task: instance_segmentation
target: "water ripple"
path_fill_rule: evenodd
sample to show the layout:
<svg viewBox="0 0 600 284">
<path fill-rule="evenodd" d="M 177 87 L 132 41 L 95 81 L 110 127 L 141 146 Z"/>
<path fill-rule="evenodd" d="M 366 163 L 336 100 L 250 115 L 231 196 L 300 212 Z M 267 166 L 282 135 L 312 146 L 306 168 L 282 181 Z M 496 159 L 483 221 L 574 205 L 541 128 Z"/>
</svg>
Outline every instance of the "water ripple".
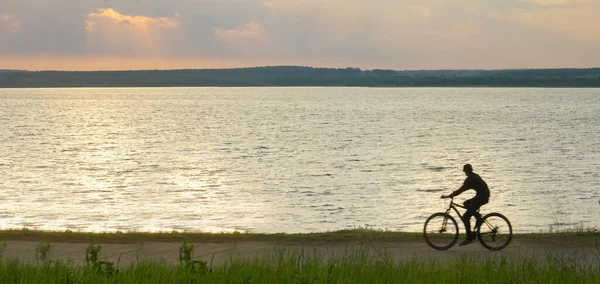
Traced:
<svg viewBox="0 0 600 284">
<path fill-rule="evenodd" d="M 463 181 L 462 164 L 471 163 L 490 185 L 492 197 L 483 212 L 499 211 L 510 217 L 517 232 L 537 231 L 550 225 L 571 226 L 578 224 L 600 226 L 589 214 L 600 209 L 599 181 L 600 153 L 600 89 L 584 89 L 390 88 L 127 88 L 99 89 L 34 89 L 0 90 L 0 121 L 0 174 L 2 178 L 0 228 L 31 228 L 109 231 L 120 230 L 155 230 L 293 232 L 329 231 L 363 226 L 418 231 L 429 214 L 446 209 L 447 201 L 438 197 L 459 187 Z M 458 201 L 473 196 L 473 192 L 465 192 Z"/>
</svg>

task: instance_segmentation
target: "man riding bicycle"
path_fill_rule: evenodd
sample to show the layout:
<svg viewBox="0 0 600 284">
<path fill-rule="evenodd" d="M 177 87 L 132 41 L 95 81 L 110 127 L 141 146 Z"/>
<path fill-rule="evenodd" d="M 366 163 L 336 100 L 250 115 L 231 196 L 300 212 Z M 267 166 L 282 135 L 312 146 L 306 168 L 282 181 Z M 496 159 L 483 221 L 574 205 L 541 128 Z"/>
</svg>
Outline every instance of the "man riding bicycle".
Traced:
<svg viewBox="0 0 600 284">
<path fill-rule="evenodd" d="M 490 193 L 487 185 L 483 179 L 477 174 L 473 172 L 473 167 L 469 164 L 464 164 L 463 169 L 467 177 L 461 187 L 449 195 L 443 195 L 442 198 L 452 198 L 460 194 L 469 189 L 474 189 L 477 195 L 473 198 L 465 201 L 463 206 L 467 209 L 462 218 L 466 231 L 467 238 L 458 246 L 463 246 L 472 243 L 476 236 L 471 232 L 470 218 L 475 215 L 478 209 L 483 205 L 489 202 Z"/>
</svg>

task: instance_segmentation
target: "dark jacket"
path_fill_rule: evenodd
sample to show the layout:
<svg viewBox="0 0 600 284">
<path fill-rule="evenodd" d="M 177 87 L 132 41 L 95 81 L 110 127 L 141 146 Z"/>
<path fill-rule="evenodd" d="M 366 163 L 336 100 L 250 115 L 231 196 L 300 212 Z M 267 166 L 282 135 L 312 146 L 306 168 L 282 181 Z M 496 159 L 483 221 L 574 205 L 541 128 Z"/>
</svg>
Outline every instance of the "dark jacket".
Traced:
<svg viewBox="0 0 600 284">
<path fill-rule="evenodd" d="M 488 186 L 484 180 L 477 174 L 471 172 L 465 180 L 463 185 L 449 196 L 453 196 L 452 197 L 456 196 L 469 189 L 474 189 L 476 192 L 476 196 L 472 199 L 477 202 L 481 205 L 488 203 L 489 201 L 490 194 Z"/>
</svg>

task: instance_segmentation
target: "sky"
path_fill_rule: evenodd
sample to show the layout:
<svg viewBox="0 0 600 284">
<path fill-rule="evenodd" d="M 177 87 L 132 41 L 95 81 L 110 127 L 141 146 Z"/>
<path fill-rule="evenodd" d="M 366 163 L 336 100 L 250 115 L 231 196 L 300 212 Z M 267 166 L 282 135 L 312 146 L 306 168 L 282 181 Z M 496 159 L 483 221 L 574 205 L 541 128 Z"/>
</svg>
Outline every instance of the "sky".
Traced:
<svg viewBox="0 0 600 284">
<path fill-rule="evenodd" d="M 91 0 L 0 0 L 0 69 L 53 70 L 116 70 L 214 68 L 285 65 L 344 68 L 411 70 L 420 69 L 500 69 L 523 68 L 573 68 L 600 67 L 600 0 Z"/>
</svg>

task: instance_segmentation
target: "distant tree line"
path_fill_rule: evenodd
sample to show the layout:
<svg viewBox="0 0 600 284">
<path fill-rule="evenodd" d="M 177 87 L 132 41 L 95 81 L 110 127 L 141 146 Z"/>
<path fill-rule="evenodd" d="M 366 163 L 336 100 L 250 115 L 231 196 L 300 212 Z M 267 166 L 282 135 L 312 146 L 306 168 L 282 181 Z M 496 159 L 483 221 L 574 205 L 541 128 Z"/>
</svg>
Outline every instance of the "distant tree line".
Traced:
<svg viewBox="0 0 600 284">
<path fill-rule="evenodd" d="M 182 86 L 356 86 L 379 87 L 475 87 L 479 86 L 502 87 L 600 87 L 600 68 L 576 69 L 526 69 L 504 70 L 409 70 L 403 71 L 379 69 L 369 70 L 362 70 L 358 68 L 317 68 L 297 66 L 275 66 L 273 67 L 260 67 L 225 69 L 171 70 L 109 71 L 24 71 L 4 70 L 0 71 L 0 87 L 8 88 L 35 87 L 159 87 Z"/>
</svg>

